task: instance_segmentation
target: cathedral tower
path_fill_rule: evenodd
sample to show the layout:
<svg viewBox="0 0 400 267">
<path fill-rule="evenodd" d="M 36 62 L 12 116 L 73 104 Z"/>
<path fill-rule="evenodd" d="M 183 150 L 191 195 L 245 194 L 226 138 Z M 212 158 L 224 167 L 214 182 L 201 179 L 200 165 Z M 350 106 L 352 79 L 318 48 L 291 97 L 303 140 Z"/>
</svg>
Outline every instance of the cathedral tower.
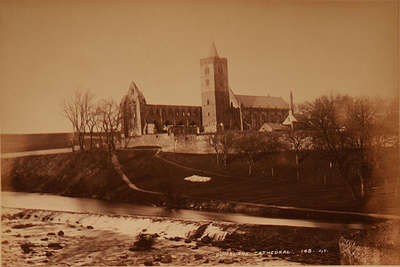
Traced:
<svg viewBox="0 0 400 267">
<path fill-rule="evenodd" d="M 227 59 L 219 57 L 214 43 L 212 43 L 208 57 L 200 60 L 202 107 L 202 120 L 204 128 L 204 132 L 216 132 L 217 130 L 221 130 L 227 127 L 229 123 L 230 114 L 229 103 L 229 89 L 228 80 Z"/>
</svg>

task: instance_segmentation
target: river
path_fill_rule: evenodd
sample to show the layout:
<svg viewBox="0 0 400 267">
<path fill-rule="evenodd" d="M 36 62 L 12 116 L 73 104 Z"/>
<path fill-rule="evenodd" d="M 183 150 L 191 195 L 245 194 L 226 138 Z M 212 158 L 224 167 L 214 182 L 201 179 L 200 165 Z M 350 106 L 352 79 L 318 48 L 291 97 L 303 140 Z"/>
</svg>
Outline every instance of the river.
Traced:
<svg viewBox="0 0 400 267">
<path fill-rule="evenodd" d="M 170 209 L 124 203 L 119 203 L 93 199 L 70 197 L 37 193 L 13 192 L 1 192 L 1 203 L 3 207 L 16 208 L 36 209 L 58 211 L 99 214 L 126 215 L 142 216 L 165 217 L 177 219 L 197 221 L 203 220 L 210 221 L 229 222 L 241 224 L 268 225 L 321 228 L 342 230 L 347 229 L 364 229 L 364 224 L 354 223 L 347 224 L 322 222 L 314 220 L 268 218 L 262 217 L 250 216 L 238 213 L 222 213 L 199 211 L 179 209 Z"/>
</svg>

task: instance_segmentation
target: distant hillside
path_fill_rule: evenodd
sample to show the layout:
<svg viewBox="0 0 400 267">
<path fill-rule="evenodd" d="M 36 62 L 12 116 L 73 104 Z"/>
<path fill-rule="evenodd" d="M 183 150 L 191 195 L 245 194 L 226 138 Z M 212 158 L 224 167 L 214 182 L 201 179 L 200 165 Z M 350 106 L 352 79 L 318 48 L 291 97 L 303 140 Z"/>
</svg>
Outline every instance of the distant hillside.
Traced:
<svg viewBox="0 0 400 267">
<path fill-rule="evenodd" d="M 73 137 L 73 133 L 45 133 L 41 134 L 1 134 L 1 153 L 17 152 L 48 149 L 63 148 L 71 146 L 71 140 Z"/>
</svg>

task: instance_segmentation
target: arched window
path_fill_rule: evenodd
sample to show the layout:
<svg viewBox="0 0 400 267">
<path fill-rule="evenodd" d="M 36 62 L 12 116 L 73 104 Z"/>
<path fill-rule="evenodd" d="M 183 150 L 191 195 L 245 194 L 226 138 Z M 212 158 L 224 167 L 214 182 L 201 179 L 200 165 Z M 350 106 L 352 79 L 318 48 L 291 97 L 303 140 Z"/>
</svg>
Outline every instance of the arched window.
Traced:
<svg viewBox="0 0 400 267">
<path fill-rule="evenodd" d="M 206 73 L 204 74 L 209 74 L 209 68 L 207 66 L 204 71 Z"/>
<path fill-rule="evenodd" d="M 210 103 L 208 98 L 207 101 L 207 105 L 211 104 Z"/>
</svg>

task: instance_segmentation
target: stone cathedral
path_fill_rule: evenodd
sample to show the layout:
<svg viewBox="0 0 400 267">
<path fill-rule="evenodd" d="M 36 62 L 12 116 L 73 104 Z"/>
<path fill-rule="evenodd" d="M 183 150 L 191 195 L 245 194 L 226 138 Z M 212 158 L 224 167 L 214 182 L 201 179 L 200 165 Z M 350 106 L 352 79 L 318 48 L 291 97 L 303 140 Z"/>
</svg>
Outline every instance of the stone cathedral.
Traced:
<svg viewBox="0 0 400 267">
<path fill-rule="evenodd" d="M 148 104 L 143 94 L 139 89 L 134 82 L 131 82 L 128 92 L 122 99 L 121 103 L 123 132 L 125 136 L 149 134 L 166 132 L 174 128 L 174 132 L 191 133 L 213 133 L 224 130 L 259 130 L 266 123 L 281 124 L 289 114 L 289 105 L 280 97 L 264 96 L 236 95 L 229 85 L 227 59 L 219 56 L 214 43 L 211 46 L 208 57 L 200 59 L 200 73 L 202 106 L 168 105 L 160 105 Z"/>
</svg>

